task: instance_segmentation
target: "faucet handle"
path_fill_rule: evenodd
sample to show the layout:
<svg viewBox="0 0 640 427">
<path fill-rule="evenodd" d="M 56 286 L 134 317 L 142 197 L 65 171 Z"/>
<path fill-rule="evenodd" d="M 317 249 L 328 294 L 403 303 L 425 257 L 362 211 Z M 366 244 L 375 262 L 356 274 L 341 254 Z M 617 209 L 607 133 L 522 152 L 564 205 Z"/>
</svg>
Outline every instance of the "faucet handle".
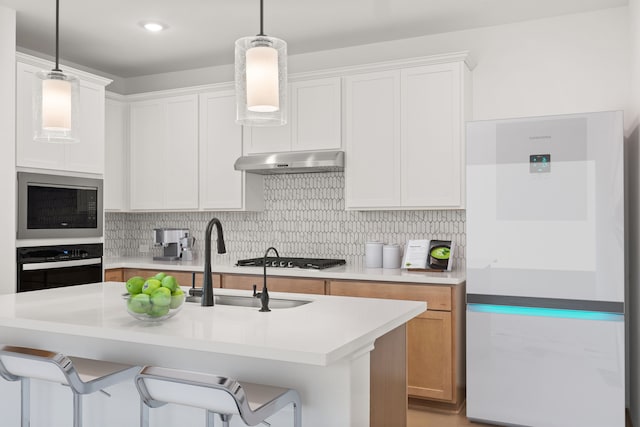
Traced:
<svg viewBox="0 0 640 427">
<path fill-rule="evenodd" d="M 253 297 L 257 297 L 258 296 L 257 291 L 257 285 L 255 284 L 253 284 Z"/>
</svg>

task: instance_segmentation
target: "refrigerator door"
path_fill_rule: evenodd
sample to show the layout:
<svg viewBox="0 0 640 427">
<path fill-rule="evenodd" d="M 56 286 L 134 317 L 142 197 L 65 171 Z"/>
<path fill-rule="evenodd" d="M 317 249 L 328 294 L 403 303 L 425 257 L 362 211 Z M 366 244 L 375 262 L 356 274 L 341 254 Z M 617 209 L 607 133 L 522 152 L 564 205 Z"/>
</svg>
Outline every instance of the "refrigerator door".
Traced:
<svg viewBox="0 0 640 427">
<path fill-rule="evenodd" d="M 472 122 L 467 124 L 467 293 L 472 294 L 624 302 L 623 131 L 621 111 L 548 117 Z"/>
<path fill-rule="evenodd" d="M 473 420 L 494 422 L 512 426 L 575 427 L 625 427 L 624 323 L 621 315 L 613 315 L 597 320 L 556 317 L 548 317 L 547 313 L 539 312 L 525 315 L 476 311 L 471 304 L 467 311 L 467 417 Z"/>
</svg>

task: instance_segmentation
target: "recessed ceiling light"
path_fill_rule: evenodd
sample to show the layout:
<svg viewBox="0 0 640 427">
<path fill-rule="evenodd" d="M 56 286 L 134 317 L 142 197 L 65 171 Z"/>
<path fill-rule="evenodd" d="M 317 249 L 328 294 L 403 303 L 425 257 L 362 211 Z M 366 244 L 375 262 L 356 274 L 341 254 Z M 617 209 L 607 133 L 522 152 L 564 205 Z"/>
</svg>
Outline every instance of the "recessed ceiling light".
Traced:
<svg viewBox="0 0 640 427">
<path fill-rule="evenodd" d="M 167 26 L 163 24 L 157 22 L 149 21 L 145 21 L 140 23 L 141 26 L 148 31 L 153 32 L 159 32 L 167 28 Z"/>
</svg>

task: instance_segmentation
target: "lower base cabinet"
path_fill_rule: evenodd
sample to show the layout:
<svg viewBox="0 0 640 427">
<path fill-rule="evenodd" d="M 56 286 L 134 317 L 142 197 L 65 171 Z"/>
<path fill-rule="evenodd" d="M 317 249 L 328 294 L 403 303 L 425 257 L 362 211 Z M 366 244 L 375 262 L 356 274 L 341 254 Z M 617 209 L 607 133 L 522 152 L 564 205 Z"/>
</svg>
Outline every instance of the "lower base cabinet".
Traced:
<svg viewBox="0 0 640 427">
<path fill-rule="evenodd" d="M 407 323 L 405 339 L 396 342 L 406 343 L 406 388 L 410 405 L 435 407 L 445 410 L 458 411 L 464 402 L 465 394 L 465 306 L 464 301 L 465 285 L 437 285 L 368 281 L 368 282 L 268 276 L 268 289 L 273 292 L 283 292 L 375 298 L 426 301 L 429 309 Z M 214 287 L 252 291 L 254 283 L 260 292 L 263 284 L 263 277 L 258 275 L 212 274 Z M 124 281 L 134 276 L 151 277 L 161 270 L 123 268 L 105 270 L 105 281 Z M 174 275 L 182 286 L 202 287 L 202 273 L 162 270 L 168 274 Z"/>
<path fill-rule="evenodd" d="M 426 301 L 429 309 L 407 323 L 406 341 L 407 345 L 407 392 L 411 404 L 436 407 L 443 410 L 458 411 L 464 402 L 465 390 L 465 346 L 464 342 L 465 314 L 464 297 L 465 285 L 434 285 L 379 282 L 328 281 L 328 294 L 332 295 Z"/>
</svg>

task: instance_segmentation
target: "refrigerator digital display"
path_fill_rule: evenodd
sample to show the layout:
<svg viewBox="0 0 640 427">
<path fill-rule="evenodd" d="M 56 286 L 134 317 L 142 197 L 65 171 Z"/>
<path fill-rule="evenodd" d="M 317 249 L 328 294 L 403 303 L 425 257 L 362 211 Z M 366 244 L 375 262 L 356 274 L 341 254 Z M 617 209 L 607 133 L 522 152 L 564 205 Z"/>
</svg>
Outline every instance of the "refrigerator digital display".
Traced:
<svg viewBox="0 0 640 427">
<path fill-rule="evenodd" d="M 536 154 L 529 156 L 529 165 L 530 163 L 529 169 L 530 173 L 549 173 L 551 170 L 551 154 Z"/>
</svg>

